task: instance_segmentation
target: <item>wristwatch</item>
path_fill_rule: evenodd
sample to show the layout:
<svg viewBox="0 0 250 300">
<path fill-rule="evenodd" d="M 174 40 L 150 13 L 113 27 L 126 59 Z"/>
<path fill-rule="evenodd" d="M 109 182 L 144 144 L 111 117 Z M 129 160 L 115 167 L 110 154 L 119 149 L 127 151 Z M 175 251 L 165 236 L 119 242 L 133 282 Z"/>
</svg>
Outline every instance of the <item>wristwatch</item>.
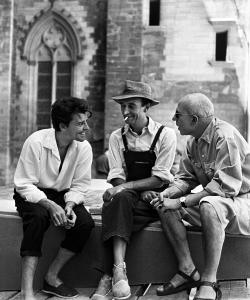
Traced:
<svg viewBox="0 0 250 300">
<path fill-rule="evenodd" d="M 181 196 L 183 197 L 179 197 L 181 198 L 179 199 L 182 207 L 185 208 L 187 208 L 186 203 L 186 197 L 185 196 Z"/>
</svg>

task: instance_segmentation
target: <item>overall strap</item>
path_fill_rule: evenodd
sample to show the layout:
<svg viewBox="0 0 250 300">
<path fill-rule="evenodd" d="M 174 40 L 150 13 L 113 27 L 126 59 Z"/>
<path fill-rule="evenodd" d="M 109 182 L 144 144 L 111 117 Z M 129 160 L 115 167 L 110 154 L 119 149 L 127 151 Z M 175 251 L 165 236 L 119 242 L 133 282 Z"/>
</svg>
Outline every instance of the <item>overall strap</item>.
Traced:
<svg viewBox="0 0 250 300">
<path fill-rule="evenodd" d="M 151 146 L 150 149 L 150 151 L 153 151 L 160 135 L 164 127 L 164 125 L 162 125 L 158 130 L 155 136 Z"/>
<path fill-rule="evenodd" d="M 125 131 L 124 127 L 122 127 L 121 132 L 123 142 L 125 150 L 126 151 L 128 151 L 128 146 L 127 139 L 124 133 L 124 129 Z"/>
</svg>

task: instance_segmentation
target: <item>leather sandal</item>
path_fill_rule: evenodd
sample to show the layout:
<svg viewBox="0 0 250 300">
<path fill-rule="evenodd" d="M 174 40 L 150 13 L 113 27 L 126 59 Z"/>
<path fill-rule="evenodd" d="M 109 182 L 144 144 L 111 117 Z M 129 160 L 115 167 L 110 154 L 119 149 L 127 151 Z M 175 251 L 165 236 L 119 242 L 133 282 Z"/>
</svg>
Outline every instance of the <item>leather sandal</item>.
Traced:
<svg viewBox="0 0 250 300">
<path fill-rule="evenodd" d="M 209 298 L 194 297 L 194 299 L 192 300 L 220 300 L 222 296 L 222 293 L 220 289 L 220 285 L 216 282 L 202 281 L 201 280 L 199 287 L 202 286 L 209 286 L 213 288 L 216 293 L 216 295 L 215 299 Z"/>
<path fill-rule="evenodd" d="M 157 288 L 156 292 L 158 296 L 161 296 L 173 294 L 186 290 L 190 293 L 191 289 L 200 285 L 200 280 L 194 280 L 193 277 L 196 272 L 198 272 L 199 271 L 195 268 L 191 274 L 189 275 L 188 275 L 183 272 L 179 270 L 177 273 L 185 279 L 187 280 L 182 284 L 178 286 L 175 287 L 170 281 Z"/>
</svg>

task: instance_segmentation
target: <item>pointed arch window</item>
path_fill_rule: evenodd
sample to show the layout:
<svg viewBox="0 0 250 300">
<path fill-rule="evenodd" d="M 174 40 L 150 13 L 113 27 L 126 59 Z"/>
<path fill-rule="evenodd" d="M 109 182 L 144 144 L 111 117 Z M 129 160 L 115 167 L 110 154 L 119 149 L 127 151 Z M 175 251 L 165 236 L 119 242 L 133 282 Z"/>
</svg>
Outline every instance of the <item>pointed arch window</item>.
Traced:
<svg viewBox="0 0 250 300">
<path fill-rule="evenodd" d="M 37 82 L 37 129 L 40 129 L 49 127 L 51 122 L 50 117 L 50 111 L 51 103 L 60 98 L 71 95 L 72 79 L 72 61 L 69 49 L 67 47 L 65 34 L 62 28 L 54 22 L 44 33 L 42 36 L 41 43 L 37 52 L 38 71 Z"/>
<path fill-rule="evenodd" d="M 50 112 L 51 104 L 57 99 L 75 94 L 73 88 L 75 85 L 74 70 L 75 64 L 78 59 L 82 59 L 82 44 L 84 40 L 82 36 L 82 32 L 70 22 L 60 13 L 53 10 L 50 10 L 38 18 L 30 28 L 22 47 L 21 55 L 22 59 L 26 60 L 30 67 L 29 74 L 29 119 L 28 123 L 34 125 L 29 129 L 33 130 L 51 127 Z"/>
</svg>

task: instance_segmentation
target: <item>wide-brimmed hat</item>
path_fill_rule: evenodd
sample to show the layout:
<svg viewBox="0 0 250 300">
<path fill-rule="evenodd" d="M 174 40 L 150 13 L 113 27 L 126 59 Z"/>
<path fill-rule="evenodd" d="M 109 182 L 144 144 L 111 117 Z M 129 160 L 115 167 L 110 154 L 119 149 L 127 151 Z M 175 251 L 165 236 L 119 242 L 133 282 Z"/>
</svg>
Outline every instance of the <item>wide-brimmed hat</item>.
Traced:
<svg viewBox="0 0 250 300">
<path fill-rule="evenodd" d="M 147 99 L 149 102 L 151 106 L 159 104 L 159 101 L 155 100 L 152 95 L 152 91 L 151 87 L 147 84 L 142 82 L 138 82 L 129 80 L 125 80 L 125 87 L 122 93 L 123 94 L 121 94 L 117 96 L 113 96 L 112 99 L 116 101 L 116 102 L 120 104 L 126 100 L 133 98 L 140 98 Z"/>
</svg>

